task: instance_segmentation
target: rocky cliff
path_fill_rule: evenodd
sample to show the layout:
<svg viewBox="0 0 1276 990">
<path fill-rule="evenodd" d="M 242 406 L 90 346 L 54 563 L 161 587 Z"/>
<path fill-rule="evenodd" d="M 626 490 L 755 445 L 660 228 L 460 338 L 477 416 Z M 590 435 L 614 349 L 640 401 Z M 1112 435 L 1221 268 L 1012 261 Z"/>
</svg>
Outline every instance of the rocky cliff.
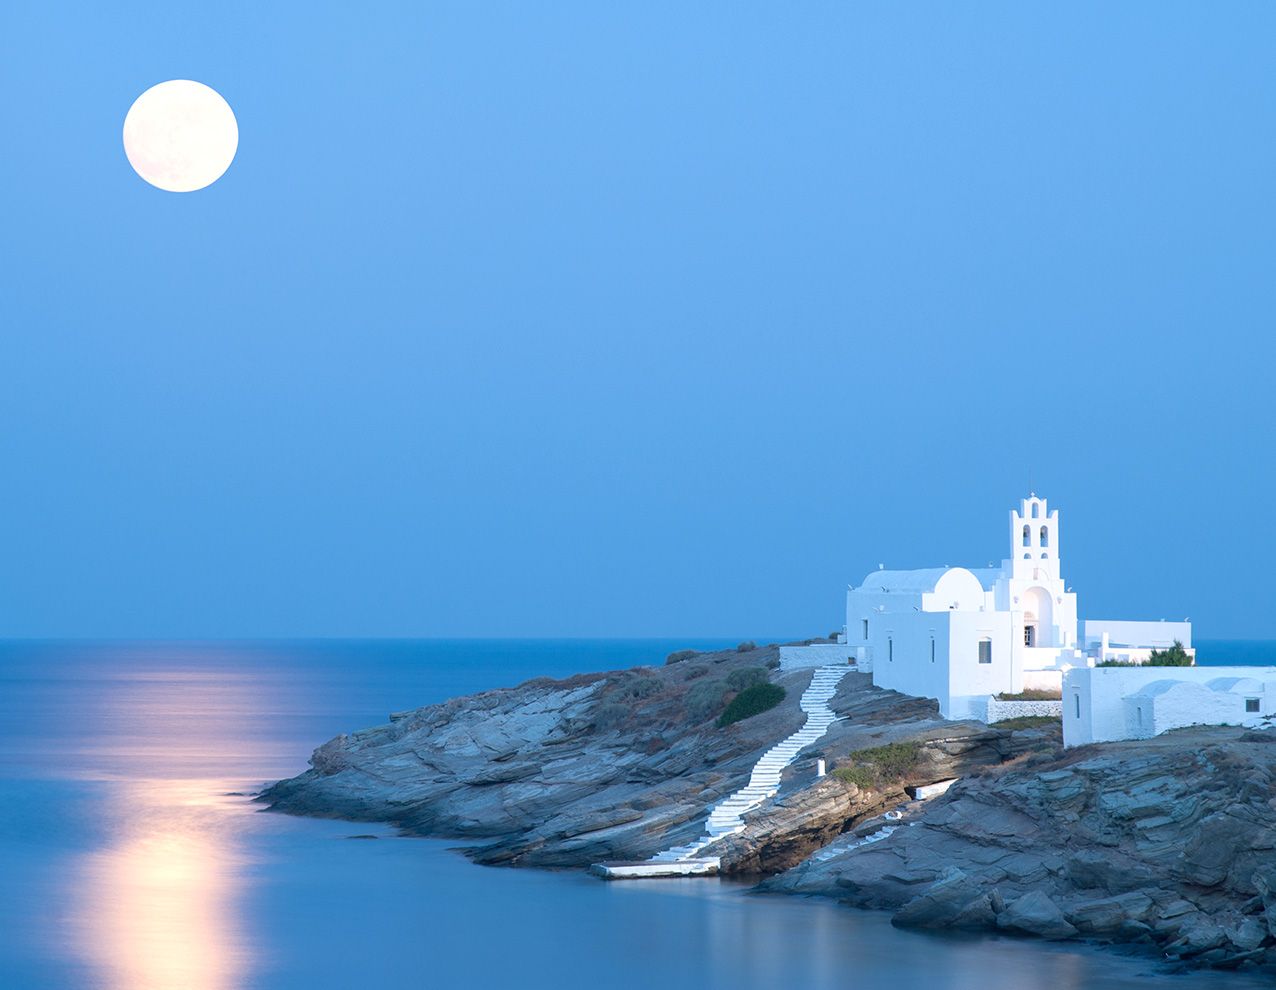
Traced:
<svg viewBox="0 0 1276 990">
<path fill-rule="evenodd" d="M 727 873 L 770 875 L 765 890 L 836 897 L 853 905 L 892 911 L 897 924 L 926 928 L 1005 931 L 1054 939 L 1077 938 L 1138 945 L 1192 965 L 1276 967 L 1276 732 L 1202 727 L 1147 740 L 1062 751 L 1056 723 L 998 726 L 942 721 L 933 702 L 874 688 L 866 675 L 850 673 L 829 705 L 842 719 L 786 769 L 779 794 L 745 818 L 745 829 L 711 847 Z M 776 671 L 776 648 L 689 655 L 668 666 L 541 680 L 392 715 L 389 723 L 332 739 L 314 752 L 310 771 L 269 788 L 261 797 L 282 811 L 394 823 L 410 833 L 469 840 L 468 854 L 482 863 L 579 867 L 606 859 L 639 860 L 699 836 L 710 805 L 743 785 L 759 755 L 803 723 L 798 701 L 812 674 Z M 762 675 L 787 689 L 780 706 L 720 729 L 714 721 L 735 690 Z M 946 795 L 923 804 L 909 799 L 911 787 L 961 777 Z M 834 771 L 816 778 L 819 757 Z"/>
<path fill-rule="evenodd" d="M 1147 740 L 1031 755 L 1008 765 L 977 771 L 877 841 L 866 843 L 848 836 L 764 886 L 772 890 L 833 896 L 857 906 L 892 910 L 899 925 L 927 928 L 1010 931 L 1053 939 L 1085 938 L 1142 945 L 1181 961 L 1219 966 L 1276 965 L 1276 733 L 1217 727 L 1183 730 Z"/>
<path fill-rule="evenodd" d="M 483 863 L 581 867 L 603 859 L 638 859 L 700 835 L 709 806 L 745 783 L 757 756 L 804 722 L 797 703 L 811 672 L 778 673 L 776 647 L 749 650 L 698 654 L 666 666 L 578 676 L 564 681 L 542 679 L 393 715 L 390 723 L 335 738 L 316 749 L 308 772 L 274 786 L 261 795 L 276 809 L 295 813 L 391 822 L 412 833 L 473 840 L 469 855 Z M 954 776 L 971 766 L 998 762 L 1016 752 L 1009 733 L 970 723 L 940 721 L 934 703 L 872 688 L 867 675 L 848 674 L 830 706 L 848 720 L 836 723 L 816 746 L 830 762 L 853 750 L 915 736 L 946 741 L 954 755 L 920 776 Z M 726 869 L 747 872 L 772 871 L 789 865 L 857 821 L 906 799 L 900 785 L 879 792 L 852 807 L 814 790 L 816 748 L 787 770 L 781 794 L 803 809 L 802 830 L 787 829 L 788 810 L 763 809 L 765 816 L 725 852 Z M 735 685 L 761 674 L 787 689 L 779 707 L 720 729 L 714 722 Z"/>
</svg>

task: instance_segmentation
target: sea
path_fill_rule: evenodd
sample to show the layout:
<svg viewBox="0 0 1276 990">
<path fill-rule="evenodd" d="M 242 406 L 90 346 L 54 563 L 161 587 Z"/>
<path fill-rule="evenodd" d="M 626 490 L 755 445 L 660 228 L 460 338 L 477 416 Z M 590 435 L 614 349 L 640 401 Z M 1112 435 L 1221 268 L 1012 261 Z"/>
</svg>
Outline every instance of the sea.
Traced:
<svg viewBox="0 0 1276 990">
<path fill-rule="evenodd" d="M 390 828 L 269 813 L 251 797 L 268 782 L 303 771 L 314 747 L 335 735 L 385 721 L 388 713 L 533 678 L 661 662 L 671 650 L 732 644 L 683 640 L 182 642 L 0 642 L 0 989 L 99 988 L 106 990 L 358 990 L 365 987 L 438 988 L 890 988 L 894 990 L 1064 990 L 1166 987 L 1247 989 L 1270 984 L 1242 973 L 1176 973 L 1158 960 L 1012 937 L 932 935 L 895 929 L 884 914 L 855 910 L 827 900 L 756 894 L 746 884 L 713 878 L 607 883 L 577 871 L 489 868 L 470 864 L 454 842 L 398 836 Z M 1202 663 L 1276 663 L 1276 642 L 1197 642 Z"/>
</svg>

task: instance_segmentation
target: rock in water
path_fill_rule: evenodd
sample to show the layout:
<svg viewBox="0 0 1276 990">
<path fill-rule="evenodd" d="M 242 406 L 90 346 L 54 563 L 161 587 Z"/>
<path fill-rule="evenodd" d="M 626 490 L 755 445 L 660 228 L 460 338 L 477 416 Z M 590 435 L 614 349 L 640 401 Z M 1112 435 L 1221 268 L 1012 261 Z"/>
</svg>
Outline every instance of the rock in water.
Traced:
<svg viewBox="0 0 1276 990">
<path fill-rule="evenodd" d="M 1064 939 L 1077 935 L 1077 929 L 1067 921 L 1059 907 L 1041 890 L 1033 890 L 1010 903 L 995 917 L 998 927 L 1027 933 L 1050 939 Z"/>
</svg>

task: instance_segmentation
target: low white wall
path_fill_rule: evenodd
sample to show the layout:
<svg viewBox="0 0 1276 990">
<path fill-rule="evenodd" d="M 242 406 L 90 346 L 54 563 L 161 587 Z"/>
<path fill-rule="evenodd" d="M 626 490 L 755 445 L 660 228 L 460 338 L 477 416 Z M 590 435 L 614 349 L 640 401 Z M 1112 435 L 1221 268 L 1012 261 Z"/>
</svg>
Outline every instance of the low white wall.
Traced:
<svg viewBox="0 0 1276 990">
<path fill-rule="evenodd" d="M 1063 670 L 1024 670 L 1022 677 L 1022 690 L 1061 691 Z"/>
<path fill-rule="evenodd" d="M 1191 647 L 1191 623 L 1187 621 L 1180 622 L 1121 620 L 1085 620 L 1083 627 L 1083 642 L 1088 649 L 1100 645 L 1105 632 L 1112 647 L 1167 648 L 1177 639 L 1186 649 Z"/>
<path fill-rule="evenodd" d="M 1027 717 L 1043 717 L 1060 718 L 1062 714 L 1062 701 L 1056 700 L 1025 701 L 1021 700 L 1011 701 L 1003 701 L 989 696 L 987 706 L 986 722 L 990 724 L 1014 718 Z"/>
<path fill-rule="evenodd" d="M 783 646 L 779 648 L 780 669 L 784 671 L 813 667 L 853 663 L 855 650 L 846 644 L 813 644 L 805 646 Z"/>
<path fill-rule="evenodd" d="M 1065 746 L 1142 737 L 1175 728 L 1197 724 L 1263 725 L 1276 718 L 1276 667 L 1214 666 L 1173 667 L 1124 666 L 1116 667 L 1077 667 L 1063 674 L 1063 732 Z M 1146 696 L 1146 703 L 1132 703 L 1128 699 L 1161 682 L 1209 687 L 1217 695 L 1192 701 L 1187 692 L 1162 691 L 1161 695 Z M 1221 686 L 1228 678 L 1241 679 L 1232 689 L 1211 688 L 1211 681 Z M 1246 698 L 1258 699 L 1258 712 L 1245 712 Z M 1139 707 L 1143 707 L 1143 727 L 1139 727 Z"/>
</svg>

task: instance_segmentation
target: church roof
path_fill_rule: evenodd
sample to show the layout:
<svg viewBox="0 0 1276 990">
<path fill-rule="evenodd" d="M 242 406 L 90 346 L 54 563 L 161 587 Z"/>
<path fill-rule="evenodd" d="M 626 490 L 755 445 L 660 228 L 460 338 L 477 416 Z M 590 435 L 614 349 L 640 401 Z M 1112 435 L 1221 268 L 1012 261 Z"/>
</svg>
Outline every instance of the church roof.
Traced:
<svg viewBox="0 0 1276 990">
<path fill-rule="evenodd" d="M 867 575 L 857 590 L 871 592 L 921 593 L 933 591 L 936 583 L 951 568 L 942 567 L 936 568 L 909 570 L 874 570 Z"/>
<path fill-rule="evenodd" d="M 1126 697 L 1133 698 L 1144 697 L 1151 698 L 1178 689 L 1197 693 L 1210 690 L 1206 686 L 1198 682 L 1168 679 L 1150 682 L 1137 691 Z"/>
<path fill-rule="evenodd" d="M 939 567 L 910 570 L 877 570 L 870 572 L 856 590 L 875 593 L 887 592 L 916 594 L 933 592 L 938 582 L 945 574 L 955 570 L 970 570 L 985 591 L 991 590 L 1002 574 L 1001 568 L 987 568 L 971 569 L 955 567 Z"/>
</svg>

